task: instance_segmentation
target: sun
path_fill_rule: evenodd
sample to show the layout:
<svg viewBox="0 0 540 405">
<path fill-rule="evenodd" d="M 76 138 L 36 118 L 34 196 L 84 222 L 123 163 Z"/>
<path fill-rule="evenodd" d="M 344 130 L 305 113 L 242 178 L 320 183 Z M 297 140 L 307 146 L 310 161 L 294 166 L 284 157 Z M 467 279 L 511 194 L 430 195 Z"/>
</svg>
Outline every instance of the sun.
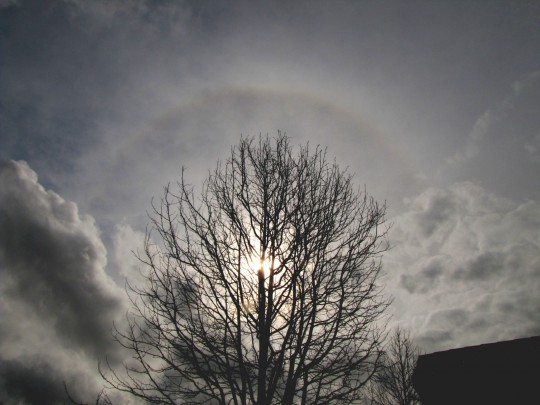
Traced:
<svg viewBox="0 0 540 405">
<path fill-rule="evenodd" d="M 264 277 L 267 278 L 270 276 L 271 268 L 271 261 L 267 258 L 263 260 L 257 257 L 253 257 L 247 261 L 246 267 L 248 272 L 256 277 L 260 269 L 262 268 L 264 273 Z"/>
<path fill-rule="evenodd" d="M 264 279 L 267 280 L 270 275 L 271 268 L 271 264 L 268 259 L 262 260 L 255 255 L 249 258 L 243 258 L 241 261 L 240 270 L 243 276 L 243 282 L 246 282 L 252 286 L 244 289 L 244 296 L 241 303 L 243 310 L 249 313 L 256 311 L 257 305 L 257 300 L 256 295 L 251 295 L 256 292 L 256 286 L 258 282 L 258 272 L 262 267 L 264 274 Z"/>
</svg>

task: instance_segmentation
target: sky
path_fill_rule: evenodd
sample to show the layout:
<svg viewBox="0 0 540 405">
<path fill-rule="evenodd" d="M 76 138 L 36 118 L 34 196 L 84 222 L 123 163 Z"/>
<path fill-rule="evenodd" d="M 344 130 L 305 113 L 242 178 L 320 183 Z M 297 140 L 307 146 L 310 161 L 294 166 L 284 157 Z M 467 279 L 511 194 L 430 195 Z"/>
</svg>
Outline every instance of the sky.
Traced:
<svg viewBox="0 0 540 405">
<path fill-rule="evenodd" d="M 328 148 L 328 155 L 355 174 L 355 181 L 377 200 L 388 204 L 391 249 L 384 257 L 382 282 L 393 301 L 389 328 L 399 326 L 410 332 L 423 353 L 540 334 L 540 51 L 540 3 L 536 1 L 332 1 L 0 0 L 0 398 L 10 404 L 61 403 L 64 399 L 63 381 L 79 399 L 91 400 L 102 386 L 96 364 L 106 356 L 114 367 L 127 358 L 111 338 L 112 322 L 121 326 L 128 306 L 124 288 L 126 279 L 138 283 L 139 266 L 132 252 L 142 247 L 151 199 L 161 197 L 165 184 L 177 182 L 183 166 L 190 183 L 199 185 L 220 158 L 225 160 L 242 135 L 274 135 L 284 130 L 294 145 L 319 144 Z"/>
</svg>

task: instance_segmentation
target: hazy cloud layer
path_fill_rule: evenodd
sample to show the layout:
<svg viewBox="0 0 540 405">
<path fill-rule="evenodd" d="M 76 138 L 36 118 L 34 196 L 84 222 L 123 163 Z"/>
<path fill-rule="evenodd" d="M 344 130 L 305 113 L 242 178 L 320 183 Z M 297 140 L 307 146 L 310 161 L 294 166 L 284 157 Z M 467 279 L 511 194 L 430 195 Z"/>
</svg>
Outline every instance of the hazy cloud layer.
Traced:
<svg viewBox="0 0 540 405">
<path fill-rule="evenodd" d="M 35 398 L 40 397 L 43 404 L 64 401 L 63 380 L 81 393 L 96 391 L 96 378 L 97 359 L 107 355 L 115 362 L 117 347 L 113 345 L 111 334 L 112 319 L 118 318 L 123 305 L 123 293 L 105 273 L 106 251 L 92 217 L 79 215 L 76 204 L 65 200 L 55 193 L 44 189 L 37 181 L 37 176 L 25 162 L 8 161 L 0 163 L 0 331 L 0 380 L 4 383 L 0 398 L 14 400 L 20 397 L 32 403 L 39 403 Z"/>
<path fill-rule="evenodd" d="M 466 159 L 471 159 L 477 156 L 483 144 L 486 140 L 485 138 L 492 132 L 495 126 L 506 119 L 519 102 L 520 96 L 537 86 L 540 78 L 540 71 L 536 71 L 526 75 L 524 78 L 517 80 L 511 85 L 511 94 L 498 103 L 492 108 L 484 112 L 475 122 L 466 144 L 464 153 L 458 152 L 450 162 L 454 164 L 460 164 Z M 522 137 L 526 134 L 512 134 L 517 137 Z M 527 120 L 532 120 L 533 116 L 529 116 Z"/>
<path fill-rule="evenodd" d="M 539 10 L 531 5 L 500 2 L 490 9 L 453 2 L 411 2 L 395 4 L 380 2 L 267 2 L 263 5 L 240 1 L 229 2 L 227 8 L 211 1 L 91 1 L 57 0 L 46 2 L 28 0 L 3 10 L 1 43 L 6 52 L 1 64 L 0 90 L 5 94 L 0 125 L 6 147 L 0 156 L 27 160 L 46 184 L 76 201 L 101 224 L 118 216 L 116 201 L 134 202 L 126 216 L 136 215 L 159 187 L 149 187 L 176 178 L 181 164 L 198 172 L 223 153 L 242 134 L 285 130 L 293 137 L 329 145 L 342 164 L 351 166 L 378 196 L 399 205 L 400 198 L 417 190 L 417 179 L 439 169 L 443 161 L 476 146 L 464 146 L 489 111 L 495 111 L 509 97 L 526 108 L 514 108 L 503 123 L 519 138 L 512 143 L 506 133 L 482 135 L 482 160 L 461 164 L 453 176 L 469 179 L 471 175 L 489 182 L 494 157 L 513 155 L 520 165 L 510 165 L 496 177 L 505 176 L 505 192 L 533 193 L 529 178 L 519 177 L 522 170 L 540 170 L 532 162 L 540 124 L 532 113 L 538 104 L 538 85 L 529 79 L 539 66 L 531 50 L 540 38 L 536 25 Z M 373 152 L 373 138 L 384 146 Z M 513 64 L 492 63 L 511 59 Z"/>
<path fill-rule="evenodd" d="M 387 269 L 394 281 L 397 301 L 394 309 L 400 318 L 406 319 L 409 325 L 418 335 L 418 340 L 425 350 L 440 350 L 451 347 L 540 334 L 540 321 L 536 315 L 540 309 L 538 293 L 540 286 L 540 204 L 530 201 L 519 204 L 511 200 L 499 197 L 471 183 L 458 183 L 446 188 L 431 188 L 407 202 L 408 211 L 395 218 L 392 236 L 395 247 L 388 256 Z"/>
<path fill-rule="evenodd" d="M 140 282 L 139 267 L 131 252 L 141 248 L 151 197 L 160 198 L 164 184 L 175 181 L 185 165 L 189 182 L 198 185 L 218 159 L 226 158 L 239 136 L 286 131 L 294 143 L 322 144 L 329 147 L 329 156 L 356 174 L 356 182 L 379 200 L 387 200 L 394 225 L 389 235 L 396 246 L 385 260 L 387 292 L 396 296 L 394 322 L 408 326 L 425 351 L 538 333 L 537 312 L 540 179 L 540 53 L 540 3 L 522 1 L 469 2 L 412 0 L 405 2 L 371 1 L 285 1 L 67 0 L 0 0 L 0 159 L 29 162 L 5 162 L 1 168 L 0 313 L 0 385 L 5 392 L 47 392 L 55 398 L 59 381 L 72 375 L 75 387 L 94 387 L 96 357 L 116 350 L 108 339 L 111 322 L 122 307 L 123 292 L 113 283 Z"/>
</svg>

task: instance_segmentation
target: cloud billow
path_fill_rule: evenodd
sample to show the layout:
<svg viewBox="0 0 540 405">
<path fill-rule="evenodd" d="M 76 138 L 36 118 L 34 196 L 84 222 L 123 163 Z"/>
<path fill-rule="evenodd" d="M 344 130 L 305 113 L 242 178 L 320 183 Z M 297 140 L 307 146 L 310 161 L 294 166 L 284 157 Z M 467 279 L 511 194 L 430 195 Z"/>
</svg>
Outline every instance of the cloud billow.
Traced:
<svg viewBox="0 0 540 405">
<path fill-rule="evenodd" d="M 112 322 L 123 308 L 123 293 L 105 273 L 106 251 L 92 217 L 79 215 L 76 204 L 65 200 L 54 192 L 45 190 L 37 181 L 37 176 L 25 162 L 8 161 L 0 163 L 0 274 L 0 289 L 2 298 L 0 305 L 0 358 L 3 365 L 0 371 L 0 398 L 13 400 L 21 393 L 20 399 L 32 402 L 31 397 L 37 391 L 55 381 L 55 386 L 43 391 L 51 395 L 49 404 L 64 400 L 61 384 L 62 380 L 78 385 L 84 382 L 91 389 L 95 389 L 96 362 L 99 356 L 108 353 L 115 362 L 115 347 L 110 333 Z"/>
<path fill-rule="evenodd" d="M 418 334 L 418 341 L 427 350 L 440 350 L 451 347 L 540 334 L 540 323 L 534 313 L 540 312 L 540 301 L 537 293 L 540 288 L 540 204 L 532 201 L 521 203 L 497 196 L 469 182 L 455 184 L 447 188 L 431 188 L 407 203 L 408 210 L 394 219 L 393 242 L 397 247 L 388 255 L 387 270 L 398 269 L 394 280 L 397 301 L 405 303 L 401 316 L 414 324 Z"/>
</svg>

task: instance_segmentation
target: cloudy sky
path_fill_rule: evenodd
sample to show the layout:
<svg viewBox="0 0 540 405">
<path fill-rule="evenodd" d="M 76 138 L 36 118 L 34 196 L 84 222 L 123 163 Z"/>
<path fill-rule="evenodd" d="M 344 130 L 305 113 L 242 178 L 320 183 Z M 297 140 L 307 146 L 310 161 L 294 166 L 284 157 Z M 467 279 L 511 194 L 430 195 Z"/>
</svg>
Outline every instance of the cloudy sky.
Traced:
<svg viewBox="0 0 540 405">
<path fill-rule="evenodd" d="M 112 321 L 122 322 L 126 307 L 124 280 L 135 278 L 137 265 L 131 252 L 141 246 L 151 198 L 160 196 L 166 183 L 177 179 L 183 165 L 191 182 L 197 184 L 241 136 L 286 132 L 296 144 L 320 144 L 355 174 L 358 185 L 389 206 L 391 250 L 384 259 L 386 293 L 394 297 L 391 326 L 398 324 L 410 331 L 424 352 L 540 334 L 540 51 L 540 3 L 536 1 L 306 1 L 0 0 L 0 399 L 30 403 L 52 403 L 63 398 L 62 380 L 81 398 L 91 398 L 101 384 L 96 372 L 98 359 L 107 355 L 114 365 L 124 358 L 110 337 Z"/>
</svg>

